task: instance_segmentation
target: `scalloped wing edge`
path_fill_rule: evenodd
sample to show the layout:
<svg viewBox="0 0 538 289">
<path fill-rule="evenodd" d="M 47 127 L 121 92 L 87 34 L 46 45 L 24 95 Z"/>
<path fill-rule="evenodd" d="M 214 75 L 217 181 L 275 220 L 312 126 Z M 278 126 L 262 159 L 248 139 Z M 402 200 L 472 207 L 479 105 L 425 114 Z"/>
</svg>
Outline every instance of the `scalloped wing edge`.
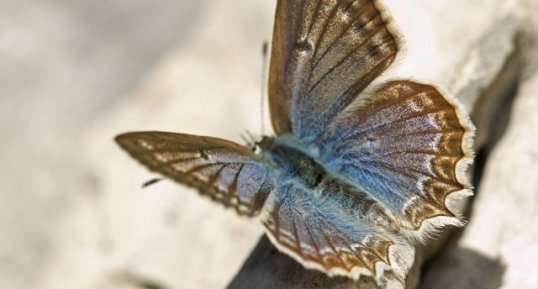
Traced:
<svg viewBox="0 0 538 289">
<path fill-rule="evenodd" d="M 454 96 L 439 86 L 429 82 L 417 81 L 413 79 L 408 79 L 410 80 L 425 84 L 434 87 L 445 100 L 453 106 L 460 125 L 464 130 L 461 146 L 464 155 L 456 162 L 455 169 L 456 179 L 465 188 L 450 193 L 445 197 L 444 206 L 456 217 L 444 216 L 437 216 L 424 220 L 418 230 L 414 231 L 407 231 L 407 237 L 420 243 L 424 243 L 436 235 L 442 227 L 451 226 L 462 227 L 467 223 L 462 219 L 465 208 L 467 198 L 473 195 L 471 180 L 467 171 L 473 162 L 475 154 L 473 145 L 476 129 L 471 120 L 469 115 L 460 101 Z M 388 83 L 393 80 L 387 80 Z"/>
<path fill-rule="evenodd" d="M 307 269 L 320 271 L 331 277 L 341 276 L 350 278 L 357 281 L 363 276 L 375 278 L 374 279 L 378 285 L 388 281 L 396 281 L 404 286 L 407 275 L 415 259 L 415 248 L 410 244 L 404 241 L 399 242 L 389 246 L 389 262 L 388 264 L 382 261 L 377 261 L 375 264 L 375 276 L 369 269 L 362 267 L 354 267 L 350 272 L 338 267 L 335 267 L 328 270 L 318 263 L 316 262 L 305 260 L 295 252 L 287 248 L 279 243 L 267 228 L 264 225 L 264 230 L 271 242 L 279 251 L 284 253 L 301 264 Z M 383 277 L 387 271 L 393 272 L 396 276 L 396 280 L 385 280 Z"/>
</svg>

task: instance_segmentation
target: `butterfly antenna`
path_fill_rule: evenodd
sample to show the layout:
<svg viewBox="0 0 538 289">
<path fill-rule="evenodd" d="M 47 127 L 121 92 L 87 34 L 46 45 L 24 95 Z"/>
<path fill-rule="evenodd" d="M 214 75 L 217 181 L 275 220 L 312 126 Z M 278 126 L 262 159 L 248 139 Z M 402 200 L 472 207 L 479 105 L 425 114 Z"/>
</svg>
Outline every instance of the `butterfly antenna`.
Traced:
<svg viewBox="0 0 538 289">
<path fill-rule="evenodd" d="M 241 133 L 240 136 L 244 143 L 248 146 L 250 146 L 250 141 L 247 136 L 243 133 Z"/>
<path fill-rule="evenodd" d="M 248 148 L 254 149 L 256 143 L 254 138 L 250 131 L 246 130 L 244 134 L 240 134 L 240 136 Z"/>
<path fill-rule="evenodd" d="M 262 45 L 262 64 L 261 85 L 261 101 L 260 105 L 261 109 L 261 134 L 264 135 L 265 119 L 264 115 L 265 111 L 265 99 L 267 75 L 267 69 L 268 41 L 264 41 Z"/>
<path fill-rule="evenodd" d="M 248 130 L 246 130 L 246 133 L 248 138 L 250 142 L 250 144 L 252 144 L 254 146 L 256 142 L 257 138 Z"/>
</svg>

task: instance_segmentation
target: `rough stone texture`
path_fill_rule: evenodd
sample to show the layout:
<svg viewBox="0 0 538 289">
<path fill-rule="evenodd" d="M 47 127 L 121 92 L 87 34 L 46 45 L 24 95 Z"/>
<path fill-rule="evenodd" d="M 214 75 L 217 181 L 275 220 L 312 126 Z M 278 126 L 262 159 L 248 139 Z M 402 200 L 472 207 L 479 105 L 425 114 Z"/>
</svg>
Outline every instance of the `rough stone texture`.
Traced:
<svg viewBox="0 0 538 289">
<path fill-rule="evenodd" d="M 5 135 L 0 145 L 2 154 L 0 194 L 0 288 L 225 288 L 307 288 L 369 288 L 364 284 L 352 284 L 346 279 L 329 279 L 318 273 L 306 270 L 274 249 L 264 237 L 248 257 L 261 235 L 261 226 L 254 220 L 242 219 L 196 195 L 192 191 L 165 181 L 141 190 L 140 185 L 153 176 L 119 150 L 111 140 L 116 133 L 131 130 L 156 129 L 220 136 L 237 141 L 243 129 L 260 132 L 260 100 L 261 42 L 270 39 L 274 1 L 237 0 L 141 1 L 109 1 L 105 4 L 82 1 L 28 1 L 0 0 L 0 126 Z M 447 244 L 443 238 L 418 251 L 417 264 L 426 262 L 422 273 L 418 264 L 410 277 L 410 288 L 421 282 L 420 288 L 538 288 L 538 233 L 536 223 L 538 216 L 538 96 L 538 32 L 538 0 L 439 0 L 386 0 L 387 5 L 407 42 L 407 53 L 384 78 L 409 77 L 439 84 L 456 96 L 471 110 L 477 127 L 478 162 L 473 172 L 478 195 L 471 201 L 468 227 L 453 234 Z M 269 132 L 267 113 L 264 125 Z"/>
</svg>

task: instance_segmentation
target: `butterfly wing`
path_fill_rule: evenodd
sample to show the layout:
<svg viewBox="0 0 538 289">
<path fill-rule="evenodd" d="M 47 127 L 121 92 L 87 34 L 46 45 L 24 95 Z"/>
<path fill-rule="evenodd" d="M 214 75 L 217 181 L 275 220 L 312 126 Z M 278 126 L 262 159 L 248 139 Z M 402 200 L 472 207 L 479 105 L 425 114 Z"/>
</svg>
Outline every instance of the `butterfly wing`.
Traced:
<svg viewBox="0 0 538 289">
<path fill-rule="evenodd" d="M 339 115 L 318 140 L 324 162 L 335 172 L 356 184 L 373 199 L 396 215 L 401 227 L 415 234 L 424 221 L 436 217 L 445 217 L 430 225 L 439 226 L 458 223 L 456 204 L 452 203 L 457 198 L 447 198 L 451 193 L 462 192 L 464 196 L 471 194 L 469 182 L 465 174 L 465 169 L 471 160 L 472 152 L 470 146 L 472 140 L 473 126 L 454 100 L 443 95 L 433 86 L 403 80 L 386 83 L 369 97 L 358 99 Z M 423 239 L 428 231 L 421 230 L 415 236 Z"/>
<path fill-rule="evenodd" d="M 320 270 L 331 276 L 338 275 L 346 276 L 357 280 L 362 275 L 379 277 L 383 274 L 378 269 L 380 264 L 390 267 L 403 280 L 406 268 L 402 268 L 394 261 L 393 252 L 389 251 L 389 246 L 401 243 L 395 232 L 390 216 L 386 215 L 386 211 L 365 194 L 346 184 L 335 180 L 325 182 L 319 187 L 320 191 L 316 193 L 299 185 L 291 183 L 278 187 L 268 200 L 262 216 L 262 221 L 271 240 L 280 250 L 285 252 L 307 267 Z M 379 217 L 385 217 L 384 221 Z"/>
<path fill-rule="evenodd" d="M 388 19 L 379 8 L 377 1 L 369 0 L 278 0 L 276 12 L 269 77 L 269 100 L 273 127 L 276 134 L 291 133 L 301 138 L 315 137 L 370 83 L 392 63 L 398 50 L 398 40 L 387 26 Z"/>
<path fill-rule="evenodd" d="M 269 167 L 247 148 L 232 142 L 216 138 L 200 136 L 162 132 L 134 132 L 120 135 L 116 137 L 117 143 L 133 157 L 151 170 L 161 174 L 179 183 L 196 188 L 199 192 L 224 205 L 233 207 L 239 214 L 252 216 L 258 214 L 274 186 L 269 173 Z"/>
</svg>

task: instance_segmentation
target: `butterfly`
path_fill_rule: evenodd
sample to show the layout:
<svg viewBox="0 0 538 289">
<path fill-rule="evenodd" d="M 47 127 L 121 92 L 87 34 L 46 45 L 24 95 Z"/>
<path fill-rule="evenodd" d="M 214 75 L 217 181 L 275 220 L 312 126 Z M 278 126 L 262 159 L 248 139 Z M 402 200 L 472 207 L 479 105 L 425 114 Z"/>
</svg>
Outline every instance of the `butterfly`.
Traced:
<svg viewBox="0 0 538 289">
<path fill-rule="evenodd" d="M 362 275 L 380 277 L 383 270 L 391 270 L 404 279 L 407 264 L 403 261 L 406 250 L 445 225 L 462 225 L 458 204 L 463 197 L 473 194 L 465 171 L 474 156 L 471 148 L 474 128 L 466 114 L 455 99 L 442 93 L 434 86 L 405 79 L 388 81 L 377 85 L 371 85 L 393 62 L 402 45 L 391 19 L 377 0 L 278 0 L 276 11 L 269 72 L 269 107 L 275 136 L 265 136 L 255 143 L 255 150 L 227 140 L 207 136 L 153 131 L 124 133 L 116 137 L 117 143 L 133 157 L 149 169 L 177 182 L 195 188 L 202 194 L 244 216 L 259 216 L 271 241 L 276 247 L 308 268 L 317 269 L 331 276 L 342 275 L 357 280 Z"/>
</svg>

